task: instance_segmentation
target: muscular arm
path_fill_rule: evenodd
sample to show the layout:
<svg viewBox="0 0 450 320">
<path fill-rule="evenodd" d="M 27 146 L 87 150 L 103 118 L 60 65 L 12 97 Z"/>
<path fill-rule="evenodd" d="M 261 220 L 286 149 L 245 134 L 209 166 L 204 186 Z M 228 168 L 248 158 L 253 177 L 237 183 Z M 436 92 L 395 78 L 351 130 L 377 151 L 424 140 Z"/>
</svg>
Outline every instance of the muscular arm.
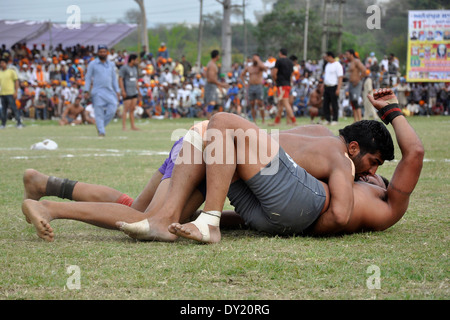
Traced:
<svg viewBox="0 0 450 320">
<path fill-rule="evenodd" d="M 408 123 L 405 117 L 398 115 L 392 122 L 400 149 L 402 153 L 402 157 L 395 170 L 393 176 L 387 189 L 387 205 L 381 210 L 375 210 L 364 216 L 362 221 L 365 229 L 378 230 L 384 230 L 390 227 L 399 221 L 403 216 L 408 208 L 410 196 L 414 189 L 418 181 L 423 164 L 424 150 L 422 143 L 413 129 Z"/>
<path fill-rule="evenodd" d="M 66 118 L 64 117 L 68 116 L 70 110 L 71 112 L 71 105 L 70 105 L 66 107 L 63 112 L 61 116 L 62 118 Z"/>
<path fill-rule="evenodd" d="M 240 75 L 240 79 L 243 84 L 245 84 L 245 78 L 244 80 L 246 73 L 247 75 L 248 69 L 248 67 L 246 66 L 243 71 L 242 71 Z"/>
<path fill-rule="evenodd" d="M 354 205 L 353 190 L 353 183 L 352 167 L 350 161 L 342 155 L 342 160 L 340 157 L 334 164 L 328 180 L 328 185 L 330 193 L 330 204 L 328 210 L 323 213 L 316 221 L 310 232 L 314 235 L 325 235 L 335 234 L 343 231 L 350 219 L 352 214 Z"/>
<path fill-rule="evenodd" d="M 348 222 L 353 212 L 353 184 L 354 178 L 352 174 L 352 163 L 350 159 L 345 156 L 345 148 L 336 143 L 337 137 L 325 135 L 321 136 L 290 133 L 285 131 L 279 134 L 279 141 L 280 145 L 292 158 L 297 163 L 315 178 L 327 183 L 330 196 L 328 209 L 317 219 L 315 224 L 308 232 L 318 235 L 325 234 L 332 234 L 340 232 Z M 310 126 L 319 128 L 321 126 Z"/>
<path fill-rule="evenodd" d="M 118 80 L 119 84 L 120 90 L 124 98 L 126 97 L 126 93 L 124 85 L 123 77 L 121 76 L 119 76 L 119 82 Z M 139 91 L 139 88 L 138 89 Z"/>
<path fill-rule="evenodd" d="M 341 77 L 338 77 L 338 83 L 336 91 L 336 96 L 340 97 L 339 96 L 340 91 L 341 89 L 343 80 L 343 76 L 339 76 Z"/>
<path fill-rule="evenodd" d="M 390 183 L 387 189 L 387 202 L 381 199 L 373 196 L 366 197 L 363 204 L 362 212 L 359 216 L 360 221 L 358 229 L 373 230 L 384 230 L 390 227 L 399 221 L 405 213 L 408 207 L 410 196 L 414 189 L 418 181 L 422 169 L 424 154 L 424 148 L 422 143 L 412 127 L 409 124 L 404 116 L 396 116 L 391 123 L 394 129 L 397 141 L 402 154 L 402 158 L 397 165 Z M 396 99 L 391 89 L 381 89 L 387 94 L 378 98 L 378 93 L 374 94 L 375 98 L 369 95 L 369 99 L 374 106 L 378 110 L 387 105 L 386 99 Z M 362 202 L 357 200 L 355 202 Z"/>
<path fill-rule="evenodd" d="M 357 63 L 357 68 L 359 69 L 360 73 L 360 79 L 363 79 L 365 75 L 366 71 L 366 68 L 360 60 L 358 58 Z"/>
<path fill-rule="evenodd" d="M 258 58 L 257 62 L 257 66 L 262 72 L 267 70 L 267 68 L 262 61 Z"/>
<path fill-rule="evenodd" d="M 278 69 L 274 67 L 274 68 L 271 69 L 271 74 L 273 82 L 276 83 L 277 77 Z"/>
</svg>

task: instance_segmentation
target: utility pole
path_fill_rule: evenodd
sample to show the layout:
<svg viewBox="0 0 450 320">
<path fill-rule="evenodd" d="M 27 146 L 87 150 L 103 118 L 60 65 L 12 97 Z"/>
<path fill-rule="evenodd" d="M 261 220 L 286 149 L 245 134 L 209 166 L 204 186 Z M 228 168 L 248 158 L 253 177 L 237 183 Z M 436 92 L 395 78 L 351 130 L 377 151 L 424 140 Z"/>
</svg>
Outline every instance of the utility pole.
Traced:
<svg viewBox="0 0 450 320">
<path fill-rule="evenodd" d="M 226 73 L 231 70 L 231 59 L 232 41 L 231 18 L 231 10 L 232 6 L 231 4 L 231 0 L 215 0 L 223 5 L 223 9 L 222 32 L 222 65 L 221 69 L 222 73 Z"/>
<path fill-rule="evenodd" d="M 323 0 L 323 15 L 322 44 L 321 49 L 324 54 L 328 49 L 328 38 L 331 33 L 337 36 L 337 54 L 340 54 L 342 50 L 342 38 L 343 10 L 343 6 L 346 1 L 344 0 Z M 328 4 L 333 4 L 333 2 L 337 2 L 339 6 L 338 13 L 338 23 L 329 23 L 328 18 Z"/>
<path fill-rule="evenodd" d="M 248 55 L 247 36 L 247 32 L 246 17 L 246 16 L 246 0 L 243 0 L 243 5 L 242 3 L 243 11 L 243 18 L 244 36 L 244 62 L 247 57 Z"/>
<path fill-rule="evenodd" d="M 322 26 L 322 40 L 321 47 L 322 53 L 325 53 L 327 50 L 327 45 L 328 27 L 328 23 L 327 10 L 328 0 L 323 0 L 322 5 L 323 8 L 321 9 L 323 10 L 322 21 L 323 25 Z"/>
<path fill-rule="evenodd" d="M 203 25 L 203 13 L 202 15 L 203 9 L 203 0 L 199 0 L 200 2 L 200 9 L 199 28 L 198 35 L 197 54 L 197 65 L 200 69 L 201 67 L 201 55 L 202 43 Z"/>
<path fill-rule="evenodd" d="M 303 60 L 306 61 L 307 57 L 307 51 L 308 33 L 309 15 L 310 0 L 306 0 L 306 13 L 305 22 L 304 37 L 304 41 L 303 56 Z"/>
<path fill-rule="evenodd" d="M 139 6 L 141 15 L 140 22 L 140 29 L 141 41 L 139 41 L 138 46 L 138 51 L 140 51 L 140 47 L 141 43 L 145 46 L 147 51 L 149 51 L 149 46 L 147 30 L 146 12 L 145 11 L 144 0 L 135 0 L 135 1 Z M 141 52 L 138 52 L 138 56 L 140 56 L 139 53 Z"/>
<path fill-rule="evenodd" d="M 343 0 L 339 1 L 339 13 L 338 32 L 338 52 L 341 53 L 342 53 L 342 39 L 343 21 L 343 4 L 345 1 L 346 0 L 342 1 Z"/>
</svg>

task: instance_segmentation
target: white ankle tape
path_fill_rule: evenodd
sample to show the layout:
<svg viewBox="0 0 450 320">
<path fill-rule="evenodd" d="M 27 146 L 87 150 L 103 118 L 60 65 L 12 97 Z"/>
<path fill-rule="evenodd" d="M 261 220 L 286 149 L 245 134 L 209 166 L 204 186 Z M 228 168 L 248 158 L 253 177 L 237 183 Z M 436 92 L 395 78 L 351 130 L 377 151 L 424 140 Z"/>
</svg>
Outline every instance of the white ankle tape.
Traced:
<svg viewBox="0 0 450 320">
<path fill-rule="evenodd" d="M 199 223 L 202 223 L 216 227 L 219 227 L 220 223 L 221 212 L 219 211 L 202 211 L 198 218 L 195 221 Z"/>
<path fill-rule="evenodd" d="M 183 140 L 191 144 L 197 149 L 202 152 L 203 150 L 203 142 L 202 137 L 197 131 L 193 130 L 189 130 L 184 137 Z"/>
</svg>

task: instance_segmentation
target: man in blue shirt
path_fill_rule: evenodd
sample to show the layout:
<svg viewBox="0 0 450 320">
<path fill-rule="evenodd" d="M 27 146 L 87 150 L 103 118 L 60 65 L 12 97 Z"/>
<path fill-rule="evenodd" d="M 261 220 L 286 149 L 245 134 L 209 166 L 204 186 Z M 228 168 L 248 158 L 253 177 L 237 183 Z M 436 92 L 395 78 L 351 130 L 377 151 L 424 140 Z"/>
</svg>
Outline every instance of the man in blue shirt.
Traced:
<svg viewBox="0 0 450 320">
<path fill-rule="evenodd" d="M 98 135 L 102 137 L 105 136 L 105 126 L 113 119 L 117 109 L 118 101 L 120 98 L 120 90 L 118 84 L 117 76 L 115 70 L 115 66 L 113 62 L 107 60 L 108 50 L 107 45 L 98 45 L 98 56 L 99 57 L 89 63 L 85 79 L 85 92 L 90 92 L 91 93 L 95 116 Z"/>
</svg>

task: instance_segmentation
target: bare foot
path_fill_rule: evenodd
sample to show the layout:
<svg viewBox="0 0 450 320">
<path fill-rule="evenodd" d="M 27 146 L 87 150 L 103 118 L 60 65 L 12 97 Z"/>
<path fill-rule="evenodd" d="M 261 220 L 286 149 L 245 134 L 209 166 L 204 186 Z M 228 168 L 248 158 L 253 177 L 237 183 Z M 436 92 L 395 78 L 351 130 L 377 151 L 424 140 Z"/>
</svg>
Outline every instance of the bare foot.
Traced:
<svg viewBox="0 0 450 320">
<path fill-rule="evenodd" d="M 221 235 L 220 228 L 206 224 L 199 225 L 194 222 L 190 222 L 185 224 L 175 223 L 171 224 L 168 229 L 170 232 L 178 236 L 194 240 L 205 243 L 218 243 L 221 239 Z"/>
<path fill-rule="evenodd" d="M 27 169 L 23 175 L 24 191 L 24 199 L 38 200 L 45 195 L 46 187 L 49 176 L 41 173 L 36 170 L 32 169 Z"/>
<path fill-rule="evenodd" d="M 139 240 L 146 241 L 157 241 L 172 242 L 176 240 L 177 236 L 168 232 L 166 228 L 161 228 L 159 223 L 153 223 L 152 225 L 148 218 L 143 220 L 135 223 L 128 223 L 120 221 L 116 223 L 117 227 L 126 234 L 132 238 Z"/>
<path fill-rule="evenodd" d="M 131 130 L 136 131 L 140 131 L 140 129 L 136 127 L 132 127 Z"/>
<path fill-rule="evenodd" d="M 35 201 L 30 199 L 25 199 L 22 205 L 22 211 L 26 217 L 28 222 L 34 225 L 38 236 L 43 239 L 50 242 L 54 241 L 54 233 L 49 223 L 51 221 L 51 217 L 42 202 Z"/>
</svg>

